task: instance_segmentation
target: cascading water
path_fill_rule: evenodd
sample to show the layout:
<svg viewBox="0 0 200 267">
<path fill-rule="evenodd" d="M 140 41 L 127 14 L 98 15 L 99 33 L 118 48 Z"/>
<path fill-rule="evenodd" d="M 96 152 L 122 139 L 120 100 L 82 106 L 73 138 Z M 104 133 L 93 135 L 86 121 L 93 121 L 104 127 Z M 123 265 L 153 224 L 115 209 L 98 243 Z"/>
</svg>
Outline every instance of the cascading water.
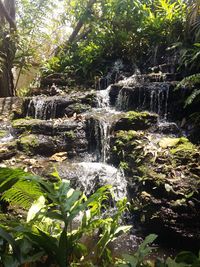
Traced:
<svg viewBox="0 0 200 267">
<path fill-rule="evenodd" d="M 97 79 L 95 83 L 95 88 L 98 90 L 103 90 L 109 86 L 110 84 L 115 83 L 119 80 L 120 73 L 124 66 L 122 60 L 119 59 L 115 61 L 111 69 L 107 74 L 106 76 L 102 77 Z"/>
<path fill-rule="evenodd" d="M 0 134 L 1 132 L 0 139 L 0 144 L 6 143 L 12 141 L 15 137 L 15 135 L 11 124 L 7 122 L 4 122 L 0 123 Z"/>
<path fill-rule="evenodd" d="M 109 94 L 111 86 L 108 86 L 107 88 L 103 90 L 97 91 L 97 98 L 98 108 L 108 108 L 110 107 L 109 98 Z"/>
<path fill-rule="evenodd" d="M 47 100 L 49 99 L 43 98 L 32 98 L 29 102 L 26 116 L 29 117 L 33 117 L 36 119 L 41 119 L 45 120 L 50 119 L 54 119 L 56 116 L 56 101 L 53 99 Z"/>
<path fill-rule="evenodd" d="M 137 110 L 141 111 L 144 110 L 156 113 L 161 117 L 159 118 L 166 120 L 168 113 L 168 105 L 169 93 L 170 83 L 164 82 L 156 82 L 148 83 L 143 81 L 140 74 L 138 79 L 136 74 L 131 77 L 119 82 L 118 85 L 122 87 L 119 91 L 116 101 L 115 105 L 118 110 Z"/>
<path fill-rule="evenodd" d="M 66 179 L 70 180 L 74 186 L 79 188 L 84 191 L 86 195 L 90 195 L 96 191 L 100 186 L 107 185 L 111 185 L 113 189 L 114 197 L 116 201 L 125 197 L 127 193 L 126 190 L 127 183 L 125 178 L 123 172 L 108 164 L 99 162 L 82 162 L 78 163 L 68 163 L 68 165 L 61 165 L 59 168 L 60 175 Z"/>
</svg>

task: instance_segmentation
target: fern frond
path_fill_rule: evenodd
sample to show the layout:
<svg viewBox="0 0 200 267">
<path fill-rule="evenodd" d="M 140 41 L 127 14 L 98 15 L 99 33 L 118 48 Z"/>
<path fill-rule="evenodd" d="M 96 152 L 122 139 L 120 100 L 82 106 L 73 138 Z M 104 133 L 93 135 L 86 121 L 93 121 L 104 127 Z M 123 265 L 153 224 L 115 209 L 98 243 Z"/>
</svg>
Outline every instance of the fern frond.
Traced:
<svg viewBox="0 0 200 267">
<path fill-rule="evenodd" d="M 185 107 L 193 103 L 195 99 L 195 97 L 196 99 L 199 94 L 200 96 L 200 89 L 196 90 L 198 89 L 194 90 L 190 96 L 186 99 L 184 107 Z"/>
<path fill-rule="evenodd" d="M 2 199 L 7 201 L 12 205 L 16 205 L 22 207 L 26 209 L 30 208 L 33 202 L 39 198 L 43 193 L 39 184 L 34 181 L 26 180 L 19 180 L 9 189 L 4 192 L 2 196 Z"/>
<path fill-rule="evenodd" d="M 200 73 L 196 73 L 198 74 L 191 75 L 186 77 L 178 83 L 175 89 L 175 90 L 178 89 L 184 88 L 193 89 L 195 87 L 200 85 Z"/>
<path fill-rule="evenodd" d="M 18 180 L 23 178 L 23 177 L 27 176 L 27 172 L 26 174 L 23 170 L 19 169 L 4 168 L 0 168 L 0 193 L 2 193 L 6 190 L 13 186 Z"/>
</svg>

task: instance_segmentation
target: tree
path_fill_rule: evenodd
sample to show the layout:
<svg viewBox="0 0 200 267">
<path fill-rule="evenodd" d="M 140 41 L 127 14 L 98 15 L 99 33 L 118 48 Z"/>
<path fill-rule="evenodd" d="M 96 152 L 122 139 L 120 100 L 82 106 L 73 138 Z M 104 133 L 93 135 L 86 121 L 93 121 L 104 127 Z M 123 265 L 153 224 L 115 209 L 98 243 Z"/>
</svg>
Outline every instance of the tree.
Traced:
<svg viewBox="0 0 200 267">
<path fill-rule="evenodd" d="M 9 0 L 2 2 L 2 0 L 0 0 L 0 97 L 14 96 L 14 93 L 13 76 L 12 72 L 13 62 L 16 50 L 15 42 L 16 34 L 15 11 L 15 0 Z"/>
</svg>

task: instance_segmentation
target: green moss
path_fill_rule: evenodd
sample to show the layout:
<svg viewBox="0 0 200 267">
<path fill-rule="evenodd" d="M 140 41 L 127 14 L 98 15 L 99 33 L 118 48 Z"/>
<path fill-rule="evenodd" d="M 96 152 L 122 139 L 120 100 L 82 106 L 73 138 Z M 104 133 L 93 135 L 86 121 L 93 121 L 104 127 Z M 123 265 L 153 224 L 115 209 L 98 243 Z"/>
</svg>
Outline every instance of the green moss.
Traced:
<svg viewBox="0 0 200 267">
<path fill-rule="evenodd" d="M 183 137 L 179 138 L 176 138 L 176 143 L 175 141 L 173 146 L 170 147 L 174 147 L 169 151 L 173 154 L 177 154 L 176 153 L 181 151 L 184 152 L 193 152 L 196 148 L 196 146 L 191 143 L 187 138 Z"/>
<path fill-rule="evenodd" d="M 129 168 L 129 166 L 127 162 L 125 162 L 121 161 L 119 167 L 120 165 L 120 168 L 124 170 L 128 170 Z"/>
<path fill-rule="evenodd" d="M 130 111 L 128 112 L 127 112 L 125 117 L 131 120 L 139 119 L 143 119 L 150 115 L 148 112 L 142 112 Z"/>
<path fill-rule="evenodd" d="M 33 149 L 38 146 L 38 141 L 35 135 L 33 135 L 29 134 L 31 135 L 22 136 L 18 142 L 18 147 L 28 154 L 31 154 Z"/>
<path fill-rule="evenodd" d="M 71 108 L 73 111 L 74 112 L 79 114 L 87 111 L 91 109 L 91 106 L 86 104 L 76 103 L 71 105 L 67 108 Z"/>
<path fill-rule="evenodd" d="M 143 135 L 143 132 L 138 132 L 133 130 L 125 131 L 122 130 L 118 132 L 117 132 L 116 136 L 118 140 L 119 138 L 118 142 L 120 140 L 123 142 L 127 142 L 133 140 L 131 139 L 135 139 L 135 138 L 140 136 Z"/>
<path fill-rule="evenodd" d="M 27 117 L 26 118 L 22 118 L 13 120 L 12 123 L 13 128 L 31 128 L 32 124 L 33 124 L 39 121 L 38 119 L 34 119 Z"/>
<path fill-rule="evenodd" d="M 127 130 L 125 131 L 132 130 L 144 130 L 154 126 L 157 124 L 158 117 L 159 116 L 155 114 L 151 114 L 147 112 L 140 112 L 130 111 L 126 113 L 125 112 L 124 116 L 119 119 L 120 120 L 116 122 L 115 126 L 115 130 Z"/>
<path fill-rule="evenodd" d="M 71 131 L 65 132 L 65 137 L 71 140 L 74 140 L 76 136 L 73 130 L 69 130 Z"/>
<path fill-rule="evenodd" d="M 7 131 L 5 130 L 0 130 L 0 138 L 5 137 L 7 133 Z"/>
</svg>

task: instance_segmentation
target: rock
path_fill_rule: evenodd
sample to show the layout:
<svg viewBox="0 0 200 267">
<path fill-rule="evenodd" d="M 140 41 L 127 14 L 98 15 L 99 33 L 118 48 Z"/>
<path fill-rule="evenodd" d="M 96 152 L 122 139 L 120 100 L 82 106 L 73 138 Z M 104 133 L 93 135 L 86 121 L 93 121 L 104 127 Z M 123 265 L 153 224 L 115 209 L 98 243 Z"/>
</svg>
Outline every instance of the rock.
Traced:
<svg viewBox="0 0 200 267">
<path fill-rule="evenodd" d="M 89 105 L 79 103 L 75 103 L 77 104 L 69 105 L 69 106 L 65 108 L 64 113 L 66 115 L 70 117 L 73 116 L 74 113 L 78 114 L 83 113 L 90 110 L 91 108 L 91 106 Z"/>
<path fill-rule="evenodd" d="M 0 162 L 3 162 L 1 161 L 9 159 L 16 155 L 17 151 L 16 153 L 16 142 L 8 142 L 10 143 L 2 144 L 1 143 L 0 152 Z"/>
<path fill-rule="evenodd" d="M 7 97 L 5 98 L 0 98 L 0 118 L 7 118 L 7 120 L 10 116 L 10 118 L 15 117 L 15 118 L 20 117 L 23 112 L 23 99 L 18 97 Z"/>
<path fill-rule="evenodd" d="M 49 136 L 29 134 L 29 135 L 22 136 L 18 141 L 17 143 L 18 147 L 18 149 L 23 151 L 24 152 L 28 155 L 40 154 L 41 155 L 48 156 L 53 154 L 56 152 L 57 144 L 53 138 Z"/>
<path fill-rule="evenodd" d="M 56 153 L 50 157 L 51 162 L 52 161 L 61 162 L 67 159 L 67 152 L 58 152 L 60 153 Z"/>
<path fill-rule="evenodd" d="M 112 149 L 111 158 L 111 163 L 122 167 L 128 177 L 128 190 L 134 206 L 138 208 L 138 216 L 140 217 L 143 227 L 150 232 L 154 232 L 160 235 L 164 234 L 193 243 L 200 241 L 200 236 L 199 232 L 200 226 L 200 213 L 199 209 L 200 189 L 200 173 L 198 168 L 200 160 L 200 152 L 198 147 L 190 143 L 188 139 L 184 137 L 178 138 L 159 137 L 155 140 L 155 136 L 145 132 L 129 130 L 130 131 L 118 131 L 111 139 L 111 145 Z"/>
<path fill-rule="evenodd" d="M 12 123 L 13 128 L 17 134 L 20 134 L 24 132 L 28 131 L 35 134 L 56 135 L 62 134 L 62 133 L 84 127 L 84 122 L 82 123 L 72 119 L 72 120 L 65 118 L 67 119 L 44 120 L 26 118 L 22 119 L 14 120 Z"/>
<path fill-rule="evenodd" d="M 168 122 L 159 122 L 158 124 L 158 128 L 155 130 L 159 132 L 159 133 L 168 134 L 172 134 L 178 136 L 176 135 L 181 135 L 181 130 L 177 125 L 176 123 Z"/>
<path fill-rule="evenodd" d="M 30 97 L 25 99 L 24 104 L 24 116 L 28 116 L 33 118 L 46 120 L 49 119 L 60 118 L 66 115 L 68 116 L 72 116 L 74 112 L 79 113 L 84 112 L 88 110 L 92 107 L 96 106 L 96 96 L 92 91 L 88 92 L 76 92 L 71 91 L 70 95 L 56 96 L 48 97 L 50 96 Z"/>
<path fill-rule="evenodd" d="M 71 157 L 85 153 L 88 151 L 88 144 L 85 121 L 73 120 L 64 120 L 60 119 L 49 121 L 40 120 L 36 119 L 20 119 L 13 122 L 13 127 L 18 135 L 20 135 L 18 142 L 18 149 L 23 151 L 29 155 L 39 154 L 41 155 L 50 156 L 55 153 L 62 152 L 67 152 L 69 157 Z"/>
<path fill-rule="evenodd" d="M 158 117 L 158 115 L 145 112 L 140 112 L 130 111 L 126 113 L 124 117 L 123 117 L 118 121 L 116 123 L 114 127 L 115 132 L 116 131 L 121 130 L 143 130 L 147 129 L 151 127 L 155 127 L 157 123 Z"/>
<path fill-rule="evenodd" d="M 112 84 L 109 92 L 110 102 L 110 103 L 113 107 L 115 104 L 120 91 L 122 89 L 122 85 L 116 84 L 113 85 Z"/>
</svg>

